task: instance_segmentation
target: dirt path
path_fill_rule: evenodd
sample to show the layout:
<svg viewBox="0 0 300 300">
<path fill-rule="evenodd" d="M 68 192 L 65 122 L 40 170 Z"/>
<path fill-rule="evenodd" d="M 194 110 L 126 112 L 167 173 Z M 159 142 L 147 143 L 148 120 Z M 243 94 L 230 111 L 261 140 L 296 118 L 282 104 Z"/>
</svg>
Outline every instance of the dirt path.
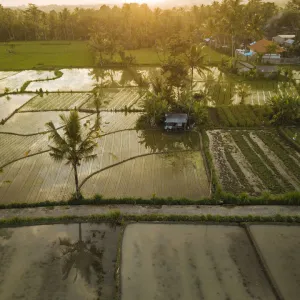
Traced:
<svg viewBox="0 0 300 300">
<path fill-rule="evenodd" d="M 63 206 L 32 208 L 4 209 L 0 209 L 0 220 L 13 218 L 14 217 L 30 218 L 39 217 L 45 217 L 74 216 L 86 216 L 100 214 L 105 214 L 114 210 L 119 210 L 122 214 L 143 215 L 159 214 L 166 215 L 208 215 L 241 216 L 253 215 L 254 216 L 272 216 L 278 214 L 288 216 L 288 215 L 295 216 L 300 216 L 300 206 L 268 206 L 264 205 L 258 206 L 213 206 L 207 205 L 199 206 L 195 205 L 183 206 L 178 205 L 166 206 L 167 205 L 159 206 L 125 205 L 108 205 L 100 206 L 82 205 L 80 206 Z"/>
</svg>

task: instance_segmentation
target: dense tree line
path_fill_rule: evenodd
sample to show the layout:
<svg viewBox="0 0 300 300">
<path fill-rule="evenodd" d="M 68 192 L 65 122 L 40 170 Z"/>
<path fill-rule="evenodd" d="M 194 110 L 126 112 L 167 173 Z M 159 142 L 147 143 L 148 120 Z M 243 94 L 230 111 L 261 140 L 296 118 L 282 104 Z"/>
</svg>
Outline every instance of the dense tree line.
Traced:
<svg viewBox="0 0 300 300">
<path fill-rule="evenodd" d="M 0 6 L 0 41 L 35 40 L 88 40 L 93 33 L 97 33 L 111 43 L 117 43 L 128 49 L 134 49 L 142 47 L 153 47 L 158 40 L 162 41 L 179 32 L 194 34 L 199 38 L 213 36 L 223 42 L 239 42 L 244 39 L 253 40 L 269 34 L 290 33 L 300 28 L 300 12 L 298 0 L 291 0 L 281 11 L 274 3 L 268 2 L 264 3 L 260 0 L 251 0 L 245 4 L 238 0 L 224 0 L 220 2 L 214 2 L 210 5 L 194 6 L 190 8 L 176 8 L 163 10 L 158 8 L 152 10 L 145 4 L 125 4 L 121 7 L 116 6 L 112 7 L 104 5 L 98 9 L 87 9 L 77 8 L 71 11 L 67 7 L 60 11 L 43 12 L 37 6 L 30 4 L 26 10 L 14 10 Z"/>
</svg>

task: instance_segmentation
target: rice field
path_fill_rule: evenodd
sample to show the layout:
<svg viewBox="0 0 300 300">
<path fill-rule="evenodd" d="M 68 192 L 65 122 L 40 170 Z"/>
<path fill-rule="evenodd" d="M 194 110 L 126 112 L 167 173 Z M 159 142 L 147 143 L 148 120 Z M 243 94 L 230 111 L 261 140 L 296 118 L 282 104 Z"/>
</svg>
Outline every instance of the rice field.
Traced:
<svg viewBox="0 0 300 300">
<path fill-rule="evenodd" d="M 141 115 L 141 113 L 136 113 L 114 112 L 104 112 L 104 111 L 100 113 L 101 121 L 101 131 L 104 133 L 114 132 L 115 131 L 127 129 L 131 129 L 135 128 L 137 120 L 138 120 Z"/>
<path fill-rule="evenodd" d="M 16 95 L 9 95 L 0 97 L 0 123 L 2 119 L 3 120 L 7 119 L 14 111 L 18 109 L 32 98 L 34 96 L 31 94 L 18 94 Z M 0 127 L 1 129 L 1 124 Z"/>
<path fill-rule="evenodd" d="M 126 162 L 119 165 L 96 174 L 89 179 L 82 187 L 82 192 L 85 197 L 92 197 L 92 195 L 99 194 L 106 198 L 123 198 L 127 197 L 142 198 L 148 199 L 153 197 L 166 198 L 171 197 L 175 199 L 184 198 L 194 200 L 198 200 L 205 197 L 209 197 L 209 186 L 202 158 L 200 152 L 194 152 L 186 153 L 151 155 L 137 158 Z"/>
<path fill-rule="evenodd" d="M 128 225 L 125 229 L 122 246 L 121 284 L 122 300 L 136 300 L 140 299 L 147 300 L 163 300 L 167 299 L 190 300 L 242 299 L 247 300 L 261 299 L 266 300 L 276 299 L 269 282 L 263 272 L 254 250 L 243 228 L 235 226 L 202 225 L 166 224 L 139 224 Z"/>
<path fill-rule="evenodd" d="M 0 80 L 7 78 L 16 74 L 20 72 L 16 71 L 0 71 Z"/>
<path fill-rule="evenodd" d="M 22 112 L 14 114 L 4 125 L 0 125 L 0 132 L 13 133 L 23 135 L 28 135 L 41 133 L 46 131 L 47 129 L 45 125 L 48 122 L 52 121 L 57 129 L 61 125 L 61 121 L 59 115 L 62 114 L 66 114 L 69 112 L 55 111 L 48 111 L 46 112 Z M 79 117 L 85 120 L 91 114 L 87 113 L 80 112 Z"/>
<path fill-rule="evenodd" d="M 300 292 L 300 257 L 299 253 L 300 241 L 300 227 L 298 226 L 259 225 L 251 225 L 250 228 L 253 238 L 263 257 L 282 295 L 283 299 L 298 300 Z"/>
<path fill-rule="evenodd" d="M 244 82 L 250 86 L 250 95 L 245 98 L 244 104 L 257 105 L 267 105 L 270 98 L 277 94 L 282 94 L 286 92 L 291 95 L 298 95 L 298 94 L 294 86 L 288 83 L 279 83 L 276 81 L 271 81 L 253 82 Z M 194 88 L 195 91 L 205 91 L 205 85 L 210 91 L 210 99 L 209 104 L 210 106 L 223 105 L 235 105 L 240 104 L 241 98 L 237 94 L 235 88 L 238 82 L 223 81 L 219 83 L 216 82 L 208 84 L 203 81 L 199 81 Z"/>
<path fill-rule="evenodd" d="M 30 155 L 43 151 L 48 150 L 48 137 L 45 135 L 24 136 L 20 136 L 8 134 L 0 134 L 0 169 L 4 165 L 9 163 L 17 159 L 25 158 Z"/>
<path fill-rule="evenodd" d="M 143 101 L 143 95 L 140 95 L 139 90 L 138 88 L 124 88 L 118 89 L 114 88 L 116 89 L 104 89 L 104 96 L 102 110 L 123 110 L 127 109 L 134 108 L 137 103 Z M 91 96 L 90 100 L 85 103 L 81 108 L 84 109 L 91 109 L 95 110 L 93 102 L 95 100 Z"/>
<path fill-rule="evenodd" d="M 116 294 L 116 285 L 114 276 L 120 231 L 120 226 L 111 227 L 105 224 L 75 224 L 63 225 L 53 225 L 35 226 L 15 228 L 0 228 L 0 255 L 1 259 L 0 272 L 0 299 L 7 300 L 28 299 L 63 299 L 68 300 L 91 299 L 114 299 Z"/>
<path fill-rule="evenodd" d="M 23 107 L 21 111 L 41 111 L 62 110 L 68 110 L 76 108 L 80 108 L 84 103 L 88 101 L 91 95 L 87 93 L 52 93 L 50 94 L 43 94 L 42 96 L 38 95 L 36 96 L 29 102 Z"/>
<path fill-rule="evenodd" d="M 198 199 L 209 195 L 209 186 L 201 155 L 199 151 L 199 136 L 195 133 L 188 133 L 180 138 L 176 135 L 164 137 L 160 131 L 154 131 L 144 132 L 132 130 L 128 130 L 106 135 L 99 139 L 96 151 L 97 157 L 94 161 L 83 162 L 78 170 L 80 183 L 93 173 L 126 160 L 137 157 L 131 161 L 109 168 L 109 184 L 106 180 L 106 190 L 100 190 L 103 179 L 96 179 L 107 171 L 100 172 L 86 181 L 83 187 L 84 196 L 89 196 L 94 192 L 87 186 L 98 186 L 96 193 L 102 192 L 105 197 L 110 195 L 107 191 L 114 191 L 116 198 L 128 190 L 132 197 L 150 197 L 154 194 L 164 197 L 182 197 L 194 199 Z M 31 203 L 43 201 L 53 201 L 68 200 L 74 191 L 74 175 L 71 167 L 64 162 L 55 162 L 47 152 L 14 162 L 5 167 L 0 175 L 0 203 Z M 23 148 L 11 154 L 9 150 L 5 151 L 3 164 L 8 163 L 14 158 L 22 158 L 28 150 L 29 138 L 19 141 Z M 33 150 L 27 154 L 34 153 L 34 149 L 39 149 L 40 145 L 45 146 L 50 142 L 40 140 L 36 137 L 32 137 Z M 177 153 L 145 158 L 138 158 L 138 156 L 158 152 L 168 153 L 173 151 Z M 148 188 L 140 186 L 135 192 L 134 185 L 142 180 Z M 189 155 L 180 152 L 189 150 L 197 152 Z M 125 184 L 122 191 L 122 185 L 124 180 L 130 181 Z M 9 145 L 13 141 L 5 136 Z M 131 172 L 133 165 L 137 165 L 135 171 Z M 129 175 L 137 178 L 129 180 Z M 122 178 L 121 182 L 113 180 Z M 116 190 L 116 184 L 121 185 Z M 37 138 L 36 145 L 34 139 Z"/>
<path fill-rule="evenodd" d="M 16 71 L 14 75 L 12 72 L 8 72 L 7 76 L 0 80 L 0 94 L 3 93 L 5 88 L 9 88 L 10 93 L 11 92 L 16 91 L 21 89 L 22 85 L 27 81 L 36 80 L 42 80 L 50 79 L 55 77 L 54 72 L 55 71 L 43 71 L 27 70 L 25 71 L 17 72 Z M 6 76 L 4 71 L 2 76 Z"/>
<path fill-rule="evenodd" d="M 236 194 L 246 192 L 252 195 L 258 195 L 265 191 L 278 194 L 290 191 L 300 190 L 300 153 L 286 143 L 278 134 L 275 130 L 214 130 L 208 132 L 210 143 L 210 148 L 219 180 L 224 190 Z"/>
</svg>

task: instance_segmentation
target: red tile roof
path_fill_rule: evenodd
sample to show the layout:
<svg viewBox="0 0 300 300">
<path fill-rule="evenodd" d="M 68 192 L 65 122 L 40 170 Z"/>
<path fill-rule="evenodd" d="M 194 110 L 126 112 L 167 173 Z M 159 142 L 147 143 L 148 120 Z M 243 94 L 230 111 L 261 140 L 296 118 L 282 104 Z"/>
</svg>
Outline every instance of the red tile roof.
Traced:
<svg viewBox="0 0 300 300">
<path fill-rule="evenodd" d="M 267 53 L 267 48 L 268 46 L 273 44 L 273 42 L 265 39 L 264 39 L 257 41 L 255 44 L 251 45 L 248 46 L 249 49 L 255 52 L 260 53 Z M 279 53 L 284 52 L 284 49 L 278 45 L 276 53 Z"/>
</svg>

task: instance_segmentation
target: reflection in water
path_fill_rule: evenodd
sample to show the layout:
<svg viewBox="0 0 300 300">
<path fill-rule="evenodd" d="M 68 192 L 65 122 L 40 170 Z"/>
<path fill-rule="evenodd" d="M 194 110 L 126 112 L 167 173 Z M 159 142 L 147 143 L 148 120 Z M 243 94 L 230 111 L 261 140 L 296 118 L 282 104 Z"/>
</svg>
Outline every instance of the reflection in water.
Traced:
<svg viewBox="0 0 300 300">
<path fill-rule="evenodd" d="M 115 290 L 114 272 L 120 228 L 111 228 L 105 224 L 71 224 L 69 225 L 49 225 L 4 229 L 0 229 L 0 299 L 7 299 L 11 300 L 20 299 L 30 300 L 37 299 L 55 299 L 74 300 L 89 299 L 93 300 L 100 299 L 114 299 Z"/>
<path fill-rule="evenodd" d="M 140 130 L 136 132 L 138 132 L 140 140 L 139 143 L 146 147 L 151 149 L 151 152 L 167 152 L 171 151 L 194 150 L 199 150 L 200 145 L 199 142 L 199 137 L 198 133 L 194 132 L 181 132 L 171 133 L 173 132 L 168 133 L 164 131 L 156 130 Z"/>
<path fill-rule="evenodd" d="M 101 261 L 103 257 L 103 250 L 98 250 L 94 244 L 91 244 L 91 240 L 82 241 L 82 234 L 81 223 L 79 223 L 79 240 L 73 244 L 69 238 L 59 238 L 59 245 L 62 246 L 62 258 L 63 262 L 62 267 L 63 280 L 67 279 L 73 267 L 76 271 L 76 273 L 73 281 L 75 282 L 79 273 L 84 280 L 89 284 L 91 283 L 91 273 L 92 269 L 95 271 L 100 283 L 103 270 Z M 102 287 L 98 286 L 99 295 L 100 297 L 101 288 Z"/>
</svg>

